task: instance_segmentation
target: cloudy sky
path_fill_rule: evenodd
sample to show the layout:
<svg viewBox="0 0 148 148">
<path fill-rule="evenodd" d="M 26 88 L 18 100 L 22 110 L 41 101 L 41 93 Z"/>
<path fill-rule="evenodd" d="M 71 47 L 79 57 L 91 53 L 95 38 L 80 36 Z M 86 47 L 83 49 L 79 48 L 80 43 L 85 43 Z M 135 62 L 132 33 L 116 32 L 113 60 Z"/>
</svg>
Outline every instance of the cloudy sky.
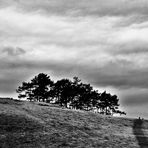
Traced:
<svg viewBox="0 0 148 148">
<path fill-rule="evenodd" d="M 101 91 L 106 90 L 113 94 L 117 94 L 120 100 L 121 108 L 126 111 L 129 117 L 148 117 L 148 41 L 148 0 L 62 0 L 0 0 L 0 96 L 16 96 L 15 89 L 24 81 L 28 80 L 40 72 L 44 72 L 48 74 L 55 80 L 60 78 L 78 76 L 85 82 L 91 83 L 96 88 Z"/>
</svg>

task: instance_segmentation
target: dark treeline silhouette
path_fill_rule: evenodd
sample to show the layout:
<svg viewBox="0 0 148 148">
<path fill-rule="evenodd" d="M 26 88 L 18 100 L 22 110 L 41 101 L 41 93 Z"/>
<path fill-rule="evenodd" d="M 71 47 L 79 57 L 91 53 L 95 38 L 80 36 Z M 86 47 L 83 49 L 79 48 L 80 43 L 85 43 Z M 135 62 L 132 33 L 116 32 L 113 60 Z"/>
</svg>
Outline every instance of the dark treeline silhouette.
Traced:
<svg viewBox="0 0 148 148">
<path fill-rule="evenodd" d="M 112 115 L 115 113 L 120 114 L 126 114 L 125 112 L 121 111 L 118 109 L 119 105 L 119 103 L 118 105 L 119 100 L 116 95 L 111 95 L 110 93 L 106 93 L 106 90 L 102 93 L 98 93 L 98 91 L 93 89 L 93 87 L 89 84 L 82 83 L 82 82 L 78 77 L 74 77 L 72 81 L 66 78 L 67 79 L 62 79 L 55 82 L 49 78 L 51 77 L 46 74 L 42 73 L 41 73 L 36 76 L 29 82 L 23 82 L 21 86 L 20 85 L 16 91 L 20 94 L 18 96 L 21 100 L 21 98 L 25 98 L 29 100 L 30 101 L 39 101 L 58 104 L 63 107 L 73 109 L 77 109 L 89 111 L 92 110 L 101 114 Z"/>
</svg>

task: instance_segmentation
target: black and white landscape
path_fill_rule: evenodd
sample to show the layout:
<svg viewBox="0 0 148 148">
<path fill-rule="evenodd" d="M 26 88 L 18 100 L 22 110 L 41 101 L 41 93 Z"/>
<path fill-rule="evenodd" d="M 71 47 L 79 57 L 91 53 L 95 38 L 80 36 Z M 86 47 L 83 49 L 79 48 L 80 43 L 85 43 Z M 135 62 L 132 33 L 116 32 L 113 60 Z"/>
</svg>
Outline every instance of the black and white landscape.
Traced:
<svg viewBox="0 0 148 148">
<path fill-rule="evenodd" d="M 147 28 L 148 24 L 147 12 L 148 14 L 148 2 L 145 0 L 94 0 L 93 2 L 89 0 L 43 0 L 31 0 L 27 1 L 21 0 L 0 0 L 0 67 L 1 71 L 0 76 L 0 87 L 1 95 L 8 96 L 15 96 L 16 98 L 15 90 L 21 82 L 27 80 L 40 72 L 46 72 L 53 76 L 55 80 L 62 77 L 69 77 L 78 76 L 83 80 L 94 85 L 98 89 L 102 92 L 104 90 L 117 94 L 121 99 L 121 105 L 128 113 L 129 117 L 141 116 L 148 117 L 147 109 L 148 103 L 147 99 L 148 93 L 148 64 L 147 60 L 148 30 Z"/>
<path fill-rule="evenodd" d="M 148 119 L 148 32 L 148 1 L 144 0 L 0 0 L 0 97 L 4 98 L 7 97 L 17 99 L 18 95 L 15 90 L 24 82 L 29 82 L 32 78 L 40 73 L 47 73 L 55 82 L 61 79 L 66 78 L 71 80 L 75 76 L 80 78 L 83 83 L 89 84 L 100 93 L 106 92 L 117 96 L 119 100 L 119 109 L 127 113 L 126 117 L 131 119 L 124 119 L 121 131 L 124 131 L 125 133 L 119 138 L 123 139 L 124 135 L 127 139 L 124 128 L 126 120 L 127 120 L 127 127 L 130 131 L 129 135 L 135 136 L 135 141 L 141 140 L 138 134 L 145 136 L 143 129 L 147 129 L 146 123 L 142 124 L 141 121 L 133 120 L 131 118 L 137 119 L 140 118 Z M 11 106 L 8 102 L 2 101 L 1 105 L 5 102 L 6 108 L 11 111 Z M 131 148 L 139 145 L 134 143 L 134 139 L 130 139 L 134 144 L 130 144 Z M 32 118 L 36 117 L 36 113 L 29 108 L 28 110 L 33 113 Z M 7 132 L 9 131 L 1 126 L 3 132 Z M 99 119 L 105 120 L 106 117 L 99 116 Z M 5 106 L 0 105 L 4 107 L 0 111 L 0 113 L 3 113 Z M 142 141 L 147 142 L 147 139 L 142 139 Z M 36 111 L 40 114 L 40 108 Z M 5 125 L 4 121 L 0 125 Z M 112 118 L 113 122 L 117 119 Z M 8 147 L 7 144 L 2 147 Z M 116 144 L 111 147 L 117 147 Z M 31 113 L 26 116 L 30 117 Z M 4 116 L 0 116 L 1 120 Z M 95 125 L 93 125 L 93 129 L 95 129 Z M 145 146 L 140 144 L 142 148 Z M 109 119 L 105 122 L 108 123 Z M 107 138 L 106 140 L 112 140 Z M 25 101 L 24 106 L 26 107 Z M 48 121 L 44 123 L 49 123 Z"/>
</svg>

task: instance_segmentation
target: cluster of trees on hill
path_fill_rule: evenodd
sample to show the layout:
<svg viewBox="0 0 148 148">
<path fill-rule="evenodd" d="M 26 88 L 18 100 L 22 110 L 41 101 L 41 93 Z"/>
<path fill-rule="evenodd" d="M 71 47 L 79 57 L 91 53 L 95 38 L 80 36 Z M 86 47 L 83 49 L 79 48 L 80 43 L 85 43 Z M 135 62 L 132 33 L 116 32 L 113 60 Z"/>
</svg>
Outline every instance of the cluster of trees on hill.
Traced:
<svg viewBox="0 0 148 148">
<path fill-rule="evenodd" d="M 119 103 L 118 105 L 119 100 L 116 95 L 111 95 L 110 93 L 106 93 L 106 90 L 102 93 L 98 93 L 98 91 L 93 89 L 93 87 L 89 84 L 82 83 L 82 82 L 78 77 L 74 77 L 72 81 L 66 78 L 67 79 L 62 79 L 55 82 L 49 78 L 51 77 L 46 74 L 42 73 L 41 73 L 36 76 L 29 82 L 23 82 L 21 86 L 20 85 L 16 91 L 19 93 L 19 98 L 25 98 L 29 100 L 30 101 L 39 101 L 58 104 L 63 107 L 73 109 L 77 109 L 89 111 L 92 110 L 99 113 L 109 115 L 113 115 L 114 113 L 125 114 L 127 114 L 125 112 L 121 111 L 118 109 L 119 105 Z"/>
</svg>

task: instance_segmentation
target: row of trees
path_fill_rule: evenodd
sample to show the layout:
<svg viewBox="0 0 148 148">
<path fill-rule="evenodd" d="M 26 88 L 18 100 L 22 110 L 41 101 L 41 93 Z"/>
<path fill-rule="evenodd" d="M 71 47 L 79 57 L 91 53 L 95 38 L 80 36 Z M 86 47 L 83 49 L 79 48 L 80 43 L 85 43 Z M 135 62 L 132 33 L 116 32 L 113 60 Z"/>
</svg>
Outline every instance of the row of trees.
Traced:
<svg viewBox="0 0 148 148">
<path fill-rule="evenodd" d="M 66 108 L 77 109 L 89 111 L 92 110 L 102 114 L 111 115 L 115 113 L 123 114 L 127 114 L 126 113 L 121 111 L 118 109 L 119 105 L 119 103 L 118 105 L 119 100 L 116 95 L 111 95 L 110 93 L 106 93 L 106 91 L 102 93 L 98 93 L 98 91 L 93 89 L 93 87 L 89 84 L 82 83 L 82 82 L 78 77 L 74 77 L 72 81 L 68 79 L 61 79 L 54 83 L 47 74 L 41 73 L 36 76 L 29 82 L 23 82 L 21 86 L 20 85 L 16 91 L 19 93 L 19 98 L 25 98 L 29 100 L 30 101 L 39 101 L 51 103 L 55 103 Z"/>
</svg>

